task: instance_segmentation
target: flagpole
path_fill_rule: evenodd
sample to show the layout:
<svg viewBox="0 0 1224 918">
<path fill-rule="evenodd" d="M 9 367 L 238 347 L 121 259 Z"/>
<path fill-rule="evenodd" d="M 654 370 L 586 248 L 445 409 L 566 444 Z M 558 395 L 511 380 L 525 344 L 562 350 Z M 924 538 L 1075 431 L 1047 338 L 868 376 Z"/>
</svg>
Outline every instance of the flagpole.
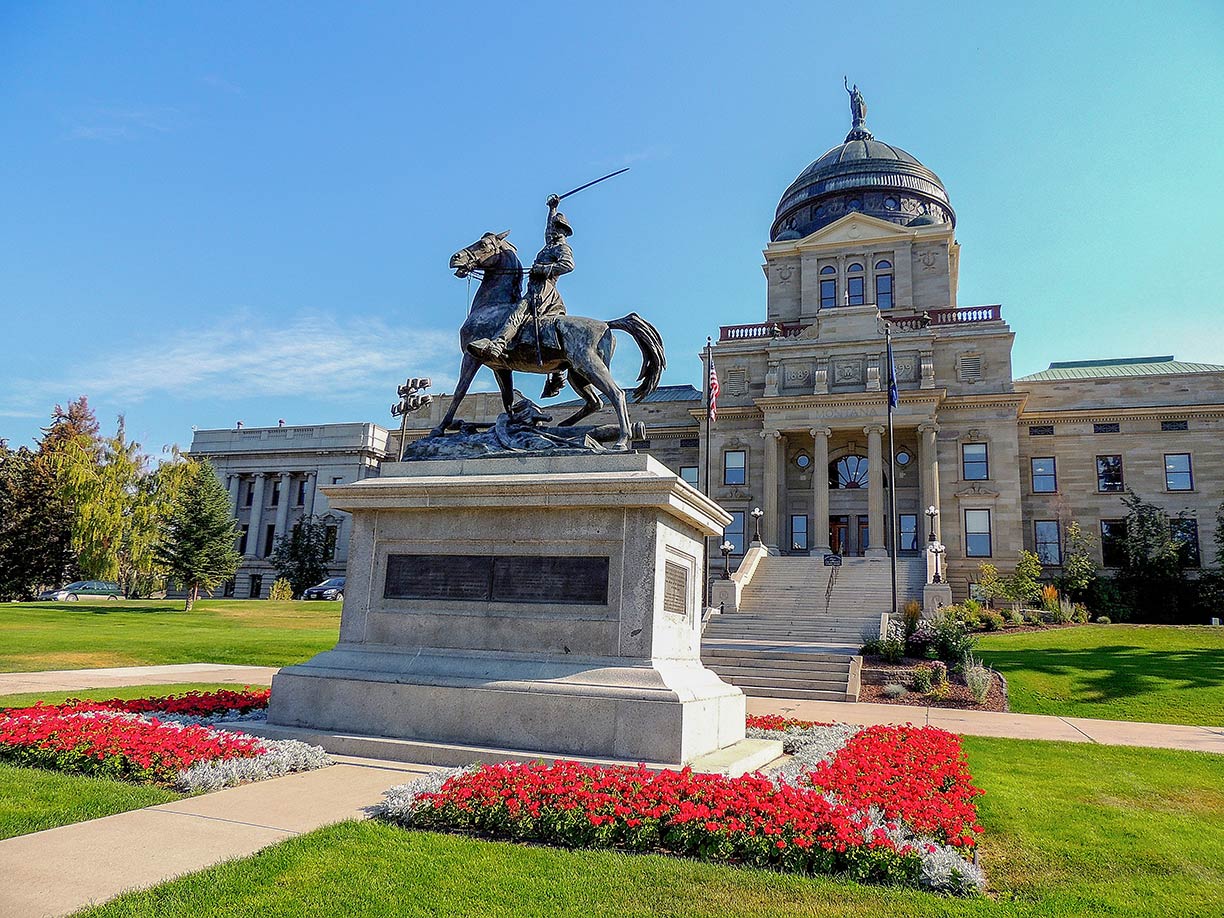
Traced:
<svg viewBox="0 0 1224 918">
<path fill-rule="evenodd" d="M 703 481 L 703 492 L 706 497 L 710 497 L 710 473 L 712 448 L 711 437 L 710 397 L 711 393 L 712 339 L 708 336 L 705 351 L 705 445 L 706 449 L 704 473 L 702 477 Z M 708 563 L 710 559 L 709 546 L 709 537 L 703 537 L 704 568 L 703 581 L 703 608 L 708 605 L 708 597 L 710 573 Z"/>
<path fill-rule="evenodd" d="M 891 533 L 890 543 L 892 616 L 896 617 L 898 613 L 897 570 L 897 512 L 895 479 L 896 475 L 896 456 L 893 419 L 894 403 L 896 388 L 895 369 L 891 341 L 891 328 L 888 320 L 884 319 L 888 365 L 888 394 L 887 399 L 888 415 L 890 522 L 885 528 L 885 533 Z"/>
</svg>

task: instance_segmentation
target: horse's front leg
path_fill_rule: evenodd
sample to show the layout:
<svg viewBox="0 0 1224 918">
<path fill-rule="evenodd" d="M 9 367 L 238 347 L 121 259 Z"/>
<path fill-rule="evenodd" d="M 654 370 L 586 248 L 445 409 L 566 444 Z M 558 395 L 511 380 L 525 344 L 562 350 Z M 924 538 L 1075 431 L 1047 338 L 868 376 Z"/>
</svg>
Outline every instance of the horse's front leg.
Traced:
<svg viewBox="0 0 1224 918">
<path fill-rule="evenodd" d="M 511 370 L 507 369 L 498 369 L 493 371 L 498 385 L 504 409 L 508 415 L 511 411 L 513 404 L 514 389 L 513 384 L 513 374 Z"/>
<path fill-rule="evenodd" d="M 440 425 L 432 430 L 431 435 L 436 436 L 444 435 L 453 423 L 458 408 L 466 394 L 473 379 L 481 366 L 481 362 L 469 354 L 465 353 L 462 359 L 459 377 L 452 401 L 443 420 Z"/>
</svg>

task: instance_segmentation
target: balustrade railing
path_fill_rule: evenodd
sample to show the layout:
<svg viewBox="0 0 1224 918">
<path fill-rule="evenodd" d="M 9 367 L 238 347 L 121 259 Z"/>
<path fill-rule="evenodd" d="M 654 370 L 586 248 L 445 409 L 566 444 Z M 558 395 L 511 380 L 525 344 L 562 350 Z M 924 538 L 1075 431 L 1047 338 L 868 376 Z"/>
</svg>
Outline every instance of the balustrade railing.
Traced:
<svg viewBox="0 0 1224 918">
<path fill-rule="evenodd" d="M 918 329 L 928 326 L 962 325 L 1001 320 L 1001 305 L 988 305 L 930 310 L 921 314 L 895 316 L 884 313 L 885 317 L 896 327 L 904 329 Z M 771 338 L 797 338 L 810 323 L 797 323 L 765 322 L 743 325 L 721 326 L 719 341 L 724 342 Z"/>
</svg>

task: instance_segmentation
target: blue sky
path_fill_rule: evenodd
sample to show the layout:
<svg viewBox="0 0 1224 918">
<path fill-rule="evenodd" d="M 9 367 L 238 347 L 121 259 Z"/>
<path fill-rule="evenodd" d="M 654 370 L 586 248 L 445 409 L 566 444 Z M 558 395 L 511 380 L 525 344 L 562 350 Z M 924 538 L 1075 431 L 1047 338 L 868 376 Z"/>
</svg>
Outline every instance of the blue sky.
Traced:
<svg viewBox="0 0 1224 918">
<path fill-rule="evenodd" d="M 4 203 L 0 226 L 0 436 L 29 443 L 53 405 L 85 392 L 108 429 L 120 411 L 148 450 L 190 442 L 192 427 L 360 420 L 386 423 L 395 385 L 408 375 L 432 375 L 439 391 L 453 382 L 467 288 L 447 270 L 448 256 L 486 230 L 509 230 L 527 259 L 539 245 L 545 197 L 627 164 L 631 172 L 567 202 L 578 268 L 561 287 L 572 312 L 608 318 L 635 309 L 658 324 L 669 347 L 668 383 L 700 381 L 699 349 L 718 326 L 764 318 L 763 248 L 779 194 L 807 163 L 843 138 L 849 123 L 843 72 L 864 91 L 875 136 L 909 150 L 942 177 L 958 214 L 961 304 L 1000 303 L 1016 334 L 1016 375 L 1065 359 L 1157 354 L 1224 364 L 1224 263 L 1219 226 L 1224 203 L 1224 7 L 1215 2 L 1031 4 L 659 3 L 581 4 L 139 4 L 30 2 L 0 4 L 0 174 Z M 619 374 L 630 377 L 637 360 L 624 348 Z"/>
</svg>

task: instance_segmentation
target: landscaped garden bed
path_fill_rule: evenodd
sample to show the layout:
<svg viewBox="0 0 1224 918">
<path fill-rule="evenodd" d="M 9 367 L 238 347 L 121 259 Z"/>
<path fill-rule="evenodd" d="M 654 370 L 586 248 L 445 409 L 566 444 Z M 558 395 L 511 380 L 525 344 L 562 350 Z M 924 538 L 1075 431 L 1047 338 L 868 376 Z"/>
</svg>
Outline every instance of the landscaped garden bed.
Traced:
<svg viewBox="0 0 1224 918">
<path fill-rule="evenodd" d="M 569 762 L 484 765 L 435 773 L 389 790 L 377 813 L 384 819 L 407 827 L 574 848 L 605 848 L 662 853 L 807 874 L 830 874 L 866 882 L 894 884 L 969 895 L 981 890 L 985 880 L 971 858 L 978 832 L 974 787 L 957 737 L 934 728 L 823 725 L 772 718 L 749 718 L 750 734 L 782 739 L 792 761 L 772 775 L 725 776 L 695 773 L 690 769 L 653 771 L 643 766 L 602 767 Z"/>
<path fill-rule="evenodd" d="M 989 687 L 984 701 L 979 702 L 961 673 L 949 672 L 943 689 L 924 689 L 915 684 L 914 673 L 918 667 L 930 667 L 930 661 L 906 658 L 899 663 L 890 663 L 877 656 L 864 658 L 862 683 L 858 700 L 862 702 L 1004 712 L 1009 710 L 1007 683 L 999 673 L 991 671 Z M 898 686 L 904 690 L 903 694 L 897 691 Z"/>
<path fill-rule="evenodd" d="M 93 701 L 71 699 L 59 704 L 38 704 L 27 707 L 0 709 L 0 762 L 61 772 L 167 786 L 189 794 L 331 765 L 331 760 L 321 748 L 293 741 L 273 741 L 210 725 L 224 721 L 262 719 L 269 690 L 226 691 L 138 699 Z"/>
</svg>

